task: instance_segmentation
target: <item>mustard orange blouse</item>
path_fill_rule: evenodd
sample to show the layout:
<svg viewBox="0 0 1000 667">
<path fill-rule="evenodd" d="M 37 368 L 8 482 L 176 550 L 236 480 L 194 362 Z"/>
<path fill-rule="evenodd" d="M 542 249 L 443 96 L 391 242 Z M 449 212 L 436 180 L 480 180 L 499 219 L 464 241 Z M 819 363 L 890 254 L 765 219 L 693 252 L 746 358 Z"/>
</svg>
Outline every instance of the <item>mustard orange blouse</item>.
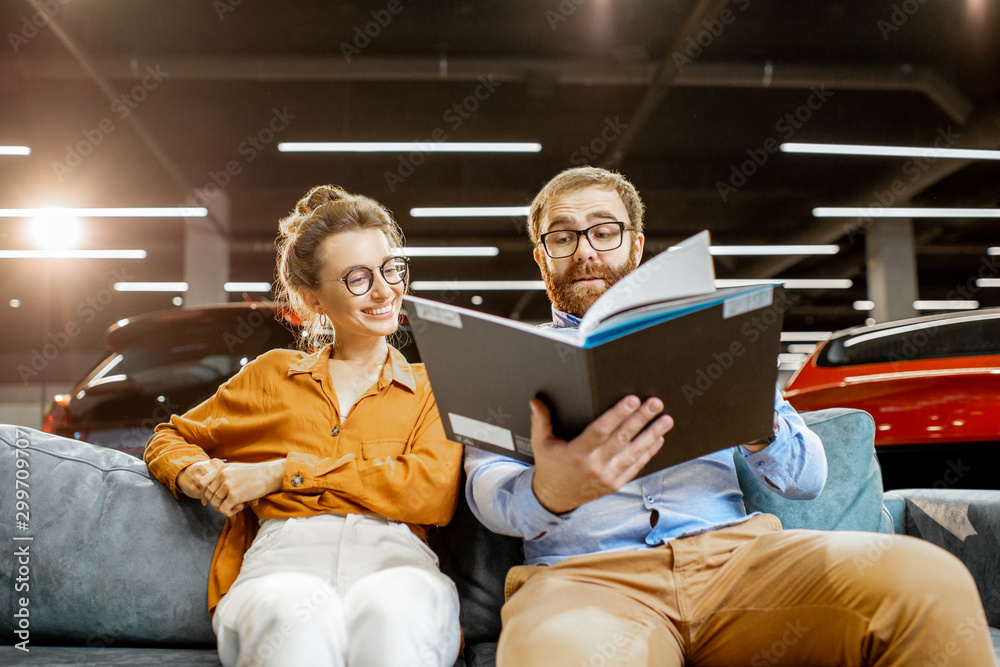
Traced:
<svg viewBox="0 0 1000 667">
<path fill-rule="evenodd" d="M 143 455 L 151 473 L 177 496 L 176 478 L 184 468 L 196 462 L 216 458 L 253 463 L 285 458 L 287 463 L 281 490 L 249 503 L 242 513 L 226 520 L 213 557 L 207 594 L 211 613 L 239 574 L 243 556 L 256 535 L 259 519 L 303 517 L 329 512 L 350 513 L 374 512 L 407 525 L 424 540 L 429 525 L 446 525 L 455 511 L 460 481 L 462 446 L 446 439 L 423 364 L 408 364 L 402 354 L 390 346 L 388 360 L 378 381 L 355 403 L 346 419 L 341 417 L 327 364 L 332 349 L 328 346 L 313 354 L 275 349 L 250 362 L 205 402 L 157 427 Z"/>
</svg>

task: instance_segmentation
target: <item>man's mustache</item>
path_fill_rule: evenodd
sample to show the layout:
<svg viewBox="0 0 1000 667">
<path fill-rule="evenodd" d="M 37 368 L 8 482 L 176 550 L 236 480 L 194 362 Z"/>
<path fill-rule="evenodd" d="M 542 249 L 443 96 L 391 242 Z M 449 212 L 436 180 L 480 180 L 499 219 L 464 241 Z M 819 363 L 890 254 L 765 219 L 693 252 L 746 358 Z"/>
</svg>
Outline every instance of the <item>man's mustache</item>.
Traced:
<svg viewBox="0 0 1000 667">
<path fill-rule="evenodd" d="M 571 268 L 566 277 L 571 281 L 575 281 L 585 276 L 591 276 L 606 279 L 611 275 L 611 271 L 606 266 L 596 264 L 592 265 L 577 265 Z"/>
</svg>

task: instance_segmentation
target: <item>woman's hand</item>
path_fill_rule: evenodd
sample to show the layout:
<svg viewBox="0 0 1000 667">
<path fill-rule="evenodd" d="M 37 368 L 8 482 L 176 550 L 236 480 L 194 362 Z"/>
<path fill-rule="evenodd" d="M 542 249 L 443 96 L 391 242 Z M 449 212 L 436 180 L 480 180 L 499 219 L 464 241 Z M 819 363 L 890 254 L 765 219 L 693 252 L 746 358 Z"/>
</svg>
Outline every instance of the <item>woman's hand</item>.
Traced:
<svg viewBox="0 0 1000 667">
<path fill-rule="evenodd" d="M 186 495 L 201 500 L 203 505 L 210 505 L 225 516 L 230 517 L 243 510 L 245 503 L 262 497 L 270 493 L 280 490 L 284 475 L 286 459 L 260 463 L 229 463 L 217 459 L 194 464 L 185 469 L 178 477 L 177 484 Z"/>
<path fill-rule="evenodd" d="M 225 461 L 218 459 L 197 462 L 183 469 L 176 478 L 176 487 L 182 491 L 188 497 L 200 500 L 207 486 L 206 479 L 211 480 L 221 467 L 225 465 Z"/>
</svg>

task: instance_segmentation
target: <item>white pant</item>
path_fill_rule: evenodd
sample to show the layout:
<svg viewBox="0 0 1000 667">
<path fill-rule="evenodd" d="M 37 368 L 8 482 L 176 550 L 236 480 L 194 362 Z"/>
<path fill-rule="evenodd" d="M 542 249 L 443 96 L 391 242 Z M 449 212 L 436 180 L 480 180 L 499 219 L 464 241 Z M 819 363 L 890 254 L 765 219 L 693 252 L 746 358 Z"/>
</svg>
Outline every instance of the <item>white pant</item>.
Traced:
<svg viewBox="0 0 1000 667">
<path fill-rule="evenodd" d="M 244 559 L 239 577 L 217 607 L 213 620 L 220 659 L 224 667 L 251 667 L 305 665 L 403 667 L 451 666 L 457 658 L 460 642 L 458 595 L 454 583 L 439 571 L 437 557 L 407 526 L 377 515 L 328 514 L 305 518 L 266 520 Z"/>
</svg>

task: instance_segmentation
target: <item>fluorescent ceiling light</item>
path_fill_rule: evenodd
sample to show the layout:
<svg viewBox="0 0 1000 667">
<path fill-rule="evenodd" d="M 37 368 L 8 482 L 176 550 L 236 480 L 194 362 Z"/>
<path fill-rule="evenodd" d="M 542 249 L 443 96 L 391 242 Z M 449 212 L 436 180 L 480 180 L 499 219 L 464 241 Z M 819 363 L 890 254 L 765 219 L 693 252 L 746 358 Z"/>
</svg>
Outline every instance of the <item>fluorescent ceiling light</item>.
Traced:
<svg viewBox="0 0 1000 667">
<path fill-rule="evenodd" d="M 988 255 L 993 256 L 1000 255 L 1000 247 L 991 247 L 987 249 L 987 251 Z"/>
<path fill-rule="evenodd" d="M 35 217 L 41 215 L 49 215 L 55 213 L 63 215 L 78 217 L 204 217 L 208 215 L 207 209 L 202 207 L 150 207 L 128 208 L 71 208 L 48 207 L 38 208 L 0 209 L 0 217 Z"/>
<path fill-rule="evenodd" d="M 799 364 L 804 363 L 808 356 L 807 354 L 791 353 L 779 353 L 778 358 L 779 362 L 784 363 L 795 363 Z"/>
<path fill-rule="evenodd" d="M 828 339 L 832 333 L 831 331 L 788 331 L 780 333 L 780 342 L 801 342 L 822 341 Z"/>
<path fill-rule="evenodd" d="M 22 146 L 4 145 L 0 147 L 0 155 L 26 156 L 31 154 L 31 149 L 26 146 Z"/>
<path fill-rule="evenodd" d="M 813 216 L 818 218 L 831 217 L 908 218 L 1000 218 L 1000 209 L 996 208 L 922 208 L 910 207 L 888 208 L 876 206 L 866 207 L 815 207 L 812 212 Z"/>
<path fill-rule="evenodd" d="M 792 142 L 780 144 L 779 148 L 782 152 L 792 153 L 896 157 L 944 158 L 959 159 L 1000 160 L 1000 150 L 960 149 L 928 147 L 885 146 L 842 144 L 798 143 Z"/>
<path fill-rule="evenodd" d="M 372 152 L 475 153 L 501 152 L 508 153 L 536 153 L 541 151 L 541 144 L 532 142 L 421 142 L 282 142 L 278 144 L 278 152 Z"/>
<path fill-rule="evenodd" d="M 227 282 L 223 285 L 226 292 L 261 292 L 263 293 L 270 292 L 272 285 L 268 282 Z"/>
<path fill-rule="evenodd" d="M 979 302 L 974 300 L 917 300 L 912 303 L 914 310 L 972 310 L 979 307 Z"/>
<path fill-rule="evenodd" d="M 853 309 L 860 311 L 869 311 L 875 308 L 875 304 L 872 300 L 858 300 L 853 303 Z"/>
<path fill-rule="evenodd" d="M 116 291 L 123 292 L 186 292 L 188 289 L 188 283 L 184 282 L 117 282 L 112 286 Z"/>
<path fill-rule="evenodd" d="M 813 352 L 817 346 L 816 344 L 790 344 L 786 347 L 789 353 L 801 354 L 805 354 L 807 355 Z"/>
<path fill-rule="evenodd" d="M 784 285 L 786 289 L 849 289 L 854 283 L 848 279 L 724 279 L 715 279 L 715 286 L 720 288 L 764 284 Z"/>
<path fill-rule="evenodd" d="M 782 255 L 830 255 L 837 254 L 840 249 L 838 245 L 714 245 L 709 248 L 711 255 L 726 256 Z"/>
<path fill-rule="evenodd" d="M 140 249 L 94 249 L 92 250 L 0 250 L 0 259 L 146 259 L 147 251 Z"/>
<path fill-rule="evenodd" d="M 1000 287 L 1000 279 L 994 278 L 980 278 L 982 279 L 977 279 L 976 284 L 979 287 Z"/>
<path fill-rule="evenodd" d="M 442 246 L 438 247 L 407 247 L 394 249 L 394 252 L 400 252 L 405 255 L 411 257 L 490 257 L 499 255 L 499 248 L 494 246 L 467 246 L 463 247 L 451 246 Z"/>
<path fill-rule="evenodd" d="M 504 217 L 528 216 L 530 206 L 499 206 L 497 207 L 419 207 L 411 208 L 409 213 L 413 217 Z"/>
<path fill-rule="evenodd" d="M 453 290 L 458 291 L 471 291 L 480 290 L 484 291 L 495 290 L 545 290 L 545 285 L 543 281 L 518 281 L 514 280 L 504 281 L 444 281 L 415 281 L 410 284 L 415 291 L 425 290 L 430 291 L 438 290 L 445 291 Z"/>
</svg>

